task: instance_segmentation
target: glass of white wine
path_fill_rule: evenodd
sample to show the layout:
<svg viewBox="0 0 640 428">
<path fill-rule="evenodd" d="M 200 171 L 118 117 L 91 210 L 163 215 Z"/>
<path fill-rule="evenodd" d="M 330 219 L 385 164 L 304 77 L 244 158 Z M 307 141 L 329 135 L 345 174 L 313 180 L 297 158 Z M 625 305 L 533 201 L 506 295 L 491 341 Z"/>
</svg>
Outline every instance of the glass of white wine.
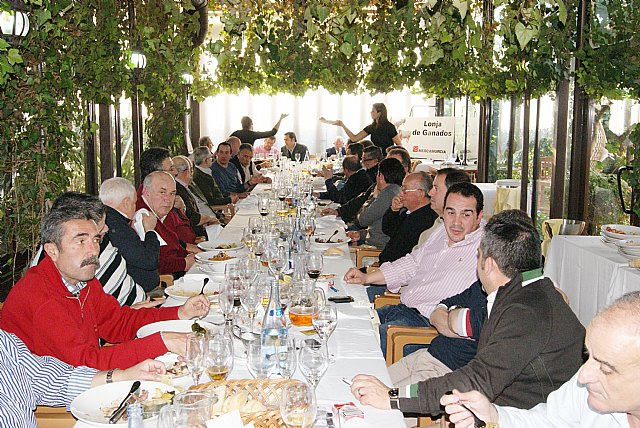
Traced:
<svg viewBox="0 0 640 428">
<path fill-rule="evenodd" d="M 280 407 L 280 413 L 286 426 L 290 428 L 311 428 L 315 420 L 317 411 L 317 406 L 314 388 L 309 384 L 301 382 L 295 382 L 284 387 Z"/>
<path fill-rule="evenodd" d="M 224 380 L 227 378 L 233 367 L 234 359 L 233 342 L 231 337 L 226 334 L 218 334 L 208 338 L 207 354 L 206 361 L 206 371 L 212 381 L 220 380 Z"/>
<path fill-rule="evenodd" d="M 256 315 L 258 309 L 262 301 L 262 297 L 257 286 L 247 286 L 244 290 L 241 296 L 241 303 L 247 314 L 250 320 L 250 331 L 253 332 L 254 330 L 254 322 Z"/>
</svg>

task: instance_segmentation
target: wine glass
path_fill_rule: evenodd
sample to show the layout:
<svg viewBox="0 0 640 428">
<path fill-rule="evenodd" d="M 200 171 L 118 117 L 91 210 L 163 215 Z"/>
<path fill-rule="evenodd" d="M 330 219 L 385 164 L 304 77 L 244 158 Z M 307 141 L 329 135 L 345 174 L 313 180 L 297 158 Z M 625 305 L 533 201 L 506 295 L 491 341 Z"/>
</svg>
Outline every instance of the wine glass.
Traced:
<svg viewBox="0 0 640 428">
<path fill-rule="evenodd" d="M 337 311 L 335 305 L 325 305 L 324 307 L 315 309 L 312 319 L 312 324 L 321 340 L 322 343 L 331 362 L 334 360 L 333 356 L 329 353 L 328 344 L 328 340 L 335 329 L 337 325 Z"/>
<path fill-rule="evenodd" d="M 197 333 L 190 333 L 187 335 L 186 352 L 186 360 L 187 366 L 195 384 L 198 385 L 201 376 L 204 371 L 205 367 L 206 349 L 207 343 L 204 335 Z"/>
<path fill-rule="evenodd" d="M 240 260 L 239 265 L 242 276 L 246 285 L 250 284 L 254 281 L 259 269 L 259 262 L 257 259 L 249 258 L 245 258 Z"/>
<path fill-rule="evenodd" d="M 261 194 L 260 196 L 259 194 L 258 205 L 258 209 L 259 213 L 263 219 L 269 214 L 269 202 L 268 195 L 266 194 Z"/>
<path fill-rule="evenodd" d="M 308 341 L 303 341 L 303 345 L 299 357 L 299 367 L 306 380 L 316 388 L 323 375 L 325 374 L 329 364 L 329 359 L 325 348 L 318 342 L 314 340 Z"/>
<path fill-rule="evenodd" d="M 247 364 L 250 374 L 255 378 L 268 378 L 276 363 L 275 354 L 268 354 L 263 351 L 263 347 L 259 341 L 257 341 L 249 344 L 247 351 Z"/>
<path fill-rule="evenodd" d="M 219 334 L 209 337 L 207 348 L 206 367 L 207 373 L 212 381 L 221 380 L 225 380 L 228 376 L 232 369 L 234 360 L 233 342 L 230 336 L 226 334 Z"/>
<path fill-rule="evenodd" d="M 320 275 L 323 268 L 323 258 L 322 253 L 312 252 L 308 254 L 307 253 L 305 267 L 306 265 L 306 271 L 309 277 L 315 281 Z"/>
<path fill-rule="evenodd" d="M 281 346 L 277 354 L 278 364 L 280 375 L 284 378 L 290 379 L 293 375 L 297 367 L 297 353 L 296 342 L 294 338 L 286 338 L 282 337 L 280 341 Z"/>
<path fill-rule="evenodd" d="M 224 316 L 225 320 L 227 323 L 231 321 L 230 315 L 233 309 L 234 302 L 234 298 L 233 291 L 228 282 L 225 280 L 221 288 L 218 298 L 220 309 Z"/>
<path fill-rule="evenodd" d="M 206 421 L 211 420 L 211 413 L 212 401 L 218 399 L 213 397 L 207 392 L 195 390 L 190 390 L 177 394 L 174 398 L 174 403 L 176 415 L 176 427 L 206 428 Z"/>
<path fill-rule="evenodd" d="M 252 237 L 256 237 L 254 236 L 261 232 L 261 217 L 251 216 L 249 219 L 249 228 L 251 232 Z"/>
<path fill-rule="evenodd" d="M 261 259 L 265 251 L 266 244 L 265 241 L 265 237 L 262 233 L 256 237 L 256 239 L 253 251 L 257 261 L 261 262 Z"/>
<path fill-rule="evenodd" d="M 301 154 L 299 153 L 295 153 L 294 157 L 295 157 L 296 162 L 300 162 L 301 156 Z"/>
<path fill-rule="evenodd" d="M 250 321 L 250 331 L 253 332 L 254 328 L 254 320 L 259 306 L 261 305 L 262 297 L 257 286 L 249 286 L 244 289 L 241 298 L 241 303 L 246 312 L 249 317 Z"/>
<path fill-rule="evenodd" d="M 307 384 L 302 382 L 297 382 L 284 386 L 280 405 L 280 412 L 284 423 L 291 428 L 311 428 L 316 418 L 317 408 L 315 393 L 314 388 Z"/>
</svg>

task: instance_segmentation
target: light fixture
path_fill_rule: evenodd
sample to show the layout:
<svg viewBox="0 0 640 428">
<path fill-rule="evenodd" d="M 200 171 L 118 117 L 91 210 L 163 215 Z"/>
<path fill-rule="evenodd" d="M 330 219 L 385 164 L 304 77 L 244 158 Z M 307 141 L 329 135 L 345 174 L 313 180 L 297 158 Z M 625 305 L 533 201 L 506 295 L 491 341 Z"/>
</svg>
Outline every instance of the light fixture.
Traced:
<svg viewBox="0 0 640 428">
<path fill-rule="evenodd" d="M 135 70 L 145 69 L 147 61 L 146 57 L 142 51 L 142 50 L 138 48 L 139 49 L 134 49 L 131 54 L 130 60 L 133 65 Z"/>
<path fill-rule="evenodd" d="M 22 0 L 4 0 L 9 6 L 9 10 L 0 11 L 0 30 L 2 34 L 2 37 L 9 41 L 12 45 L 17 45 L 28 34 L 30 27 L 29 19 L 27 14 L 27 10 Z"/>
<path fill-rule="evenodd" d="M 193 84 L 194 77 L 191 74 L 184 72 L 181 77 L 184 84 L 190 86 Z"/>
</svg>

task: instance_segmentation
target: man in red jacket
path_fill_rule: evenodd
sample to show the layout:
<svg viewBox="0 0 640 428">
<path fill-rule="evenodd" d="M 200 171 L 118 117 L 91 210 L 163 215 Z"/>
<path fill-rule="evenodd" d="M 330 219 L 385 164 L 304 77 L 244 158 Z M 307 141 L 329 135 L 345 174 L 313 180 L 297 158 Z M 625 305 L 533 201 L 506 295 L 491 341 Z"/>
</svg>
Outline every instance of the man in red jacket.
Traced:
<svg viewBox="0 0 640 428">
<path fill-rule="evenodd" d="M 89 213 L 84 210 L 69 206 L 50 211 L 42 221 L 42 239 L 46 256 L 40 264 L 29 269 L 26 275 L 13 287 L 4 305 L 0 320 L 0 329 L 16 334 L 34 354 L 43 356 L 50 355 L 72 365 L 83 365 L 101 370 L 129 367 L 145 359 L 156 357 L 169 351 L 184 355 L 186 347 L 186 335 L 182 333 L 157 333 L 141 339 L 134 339 L 139 327 L 158 321 L 178 318 L 185 319 L 207 315 L 210 301 L 204 296 L 191 297 L 182 307 L 132 309 L 120 306 L 115 298 L 105 293 L 95 274 L 99 264 L 98 256 L 101 232 Z M 115 345 L 101 348 L 98 339 L 102 339 Z"/>
</svg>

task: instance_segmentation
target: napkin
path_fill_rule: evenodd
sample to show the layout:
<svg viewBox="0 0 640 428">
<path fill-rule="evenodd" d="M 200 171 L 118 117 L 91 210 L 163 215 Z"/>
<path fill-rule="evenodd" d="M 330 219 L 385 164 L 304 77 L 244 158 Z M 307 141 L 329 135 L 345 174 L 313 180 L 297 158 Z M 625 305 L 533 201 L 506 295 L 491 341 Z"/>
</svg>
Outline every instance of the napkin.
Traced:
<svg viewBox="0 0 640 428">
<path fill-rule="evenodd" d="M 213 419 L 206 422 L 206 428 L 253 428 L 254 426 L 252 422 L 245 426 L 241 419 L 239 411 L 236 410 L 219 416 Z"/>
<path fill-rule="evenodd" d="M 138 234 L 141 240 L 144 241 L 146 232 L 145 233 L 144 227 L 142 221 L 142 215 L 152 215 L 147 209 L 143 208 L 135 212 L 133 221 L 133 225 L 134 229 Z M 168 245 L 156 231 L 155 231 L 153 232 L 156 233 L 158 239 L 161 246 Z"/>
<path fill-rule="evenodd" d="M 213 241 L 216 239 L 223 229 L 223 227 L 219 224 L 211 224 L 213 225 L 209 225 L 205 228 L 207 235 L 208 241 Z"/>
</svg>

